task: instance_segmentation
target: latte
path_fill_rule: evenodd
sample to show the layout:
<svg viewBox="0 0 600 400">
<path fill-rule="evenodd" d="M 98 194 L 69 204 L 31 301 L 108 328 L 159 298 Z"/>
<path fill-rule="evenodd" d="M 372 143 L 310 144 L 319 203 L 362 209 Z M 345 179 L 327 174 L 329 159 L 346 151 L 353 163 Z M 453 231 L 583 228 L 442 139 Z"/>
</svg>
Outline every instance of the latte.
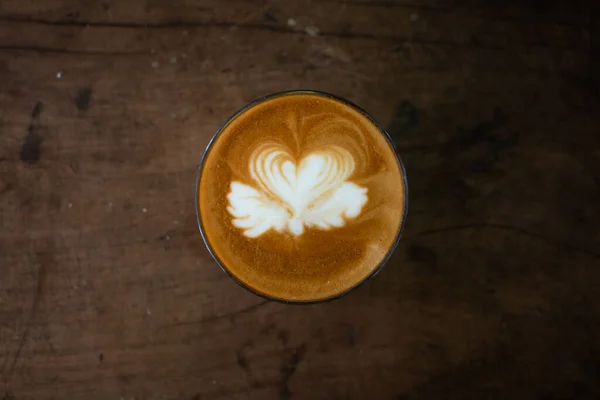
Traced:
<svg viewBox="0 0 600 400">
<path fill-rule="evenodd" d="M 386 260 L 397 243 L 406 212 L 405 181 L 403 168 L 387 136 L 365 113 L 346 102 L 323 93 L 295 91 L 274 95 L 251 104 L 233 116 L 217 133 L 206 151 L 200 170 L 197 197 L 200 228 L 207 246 L 219 264 L 239 282 L 256 293 L 275 299 L 296 302 L 309 302 L 323 300 L 343 294 L 373 275 Z"/>
</svg>

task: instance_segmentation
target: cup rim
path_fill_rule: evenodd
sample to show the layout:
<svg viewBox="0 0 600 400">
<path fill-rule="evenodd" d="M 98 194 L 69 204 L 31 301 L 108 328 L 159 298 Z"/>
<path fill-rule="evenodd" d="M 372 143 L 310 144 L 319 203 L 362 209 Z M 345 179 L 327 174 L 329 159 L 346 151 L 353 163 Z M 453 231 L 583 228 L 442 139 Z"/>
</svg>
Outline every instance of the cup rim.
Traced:
<svg viewBox="0 0 600 400">
<path fill-rule="evenodd" d="M 408 182 L 404 164 L 397 150 L 397 146 L 387 131 L 366 111 L 357 105 L 346 99 L 324 91 L 304 89 L 296 89 L 277 92 L 258 98 L 248 103 L 229 116 L 223 124 L 218 128 L 209 141 L 203 153 L 196 175 L 195 193 L 194 197 L 197 223 L 200 234 L 209 253 L 219 268 L 241 287 L 254 294 L 267 300 L 285 304 L 300 305 L 326 303 L 343 297 L 362 286 L 376 276 L 390 259 L 395 251 L 401 239 L 405 227 L 408 211 Z M 247 110 L 263 102 L 279 97 L 296 94 L 317 95 L 335 100 L 358 111 L 377 127 L 394 152 L 401 172 L 404 192 L 404 204 L 401 223 L 393 243 L 388 251 L 377 267 L 366 277 L 353 286 L 335 295 L 321 299 L 311 300 L 291 300 L 272 296 L 261 292 L 244 283 L 231 272 L 218 257 L 212 247 L 204 231 L 201 216 L 199 197 L 200 184 L 203 169 L 207 156 L 215 142 L 227 126 L 236 118 Z"/>
</svg>

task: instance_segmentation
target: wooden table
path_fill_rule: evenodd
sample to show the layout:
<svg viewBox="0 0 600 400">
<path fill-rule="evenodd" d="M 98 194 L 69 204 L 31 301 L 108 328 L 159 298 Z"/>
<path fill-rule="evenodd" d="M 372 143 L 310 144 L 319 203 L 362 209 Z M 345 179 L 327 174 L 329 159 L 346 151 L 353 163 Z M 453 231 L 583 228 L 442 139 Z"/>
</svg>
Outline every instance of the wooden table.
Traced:
<svg viewBox="0 0 600 400">
<path fill-rule="evenodd" d="M 0 400 L 17 399 L 587 399 L 600 397 L 600 34 L 596 11 L 583 2 L 440 0 L 270 0 L 103 0 L 0 0 Z M 358 103 L 379 119 L 396 139 L 408 171 L 411 204 L 405 235 L 389 265 L 372 281 L 343 299 L 322 305 L 290 306 L 268 302 L 242 290 L 212 263 L 197 231 L 193 198 L 196 167 L 212 133 L 235 109 L 262 95 L 296 87 L 329 91 Z"/>
</svg>

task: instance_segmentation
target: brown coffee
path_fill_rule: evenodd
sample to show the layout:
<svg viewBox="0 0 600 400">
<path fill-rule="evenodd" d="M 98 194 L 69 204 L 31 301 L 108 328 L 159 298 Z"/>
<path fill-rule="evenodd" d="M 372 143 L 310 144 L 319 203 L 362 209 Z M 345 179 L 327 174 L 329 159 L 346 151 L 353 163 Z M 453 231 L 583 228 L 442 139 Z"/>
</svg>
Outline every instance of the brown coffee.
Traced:
<svg viewBox="0 0 600 400">
<path fill-rule="evenodd" d="M 233 117 L 218 133 L 206 153 L 200 174 L 198 201 L 201 228 L 206 242 L 218 262 L 241 283 L 262 295 L 286 301 L 310 302 L 332 298 L 351 289 L 373 274 L 387 257 L 397 241 L 405 213 L 405 181 L 400 163 L 387 137 L 363 112 L 333 97 L 312 92 L 293 92 L 274 96 L 250 106 Z"/>
</svg>

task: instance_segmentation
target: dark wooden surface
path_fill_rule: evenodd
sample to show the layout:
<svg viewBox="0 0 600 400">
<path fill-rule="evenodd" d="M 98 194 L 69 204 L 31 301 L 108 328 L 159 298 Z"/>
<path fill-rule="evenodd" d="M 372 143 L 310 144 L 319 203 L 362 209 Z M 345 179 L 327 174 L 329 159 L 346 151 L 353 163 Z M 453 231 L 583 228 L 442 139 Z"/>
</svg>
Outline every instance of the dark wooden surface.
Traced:
<svg viewBox="0 0 600 400">
<path fill-rule="evenodd" d="M 600 73 L 598 8 L 581 1 L 369 0 L 277 1 L 161 0 L 0 0 L 0 399 L 591 399 L 600 397 Z M 213 264 L 197 232 L 193 199 L 195 168 L 212 133 L 235 109 L 260 95 L 291 88 L 314 88 L 344 96 L 369 110 L 394 134 L 409 174 L 410 210 L 404 238 L 388 266 L 370 283 L 341 300 L 321 305 L 293 307 L 264 301 L 242 290 Z"/>
</svg>

